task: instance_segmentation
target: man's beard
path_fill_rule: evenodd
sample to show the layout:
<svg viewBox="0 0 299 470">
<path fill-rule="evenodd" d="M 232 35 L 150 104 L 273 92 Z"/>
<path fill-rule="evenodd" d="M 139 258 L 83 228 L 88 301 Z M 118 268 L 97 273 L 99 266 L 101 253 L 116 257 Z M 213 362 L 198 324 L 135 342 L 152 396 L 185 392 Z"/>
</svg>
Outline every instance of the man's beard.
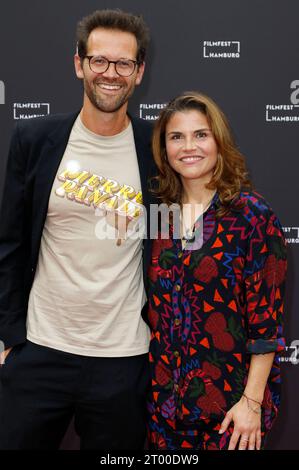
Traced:
<svg viewBox="0 0 299 470">
<path fill-rule="evenodd" d="M 89 83 L 84 79 L 84 90 L 90 101 L 97 109 L 103 112 L 112 113 L 118 111 L 128 100 L 133 93 L 135 86 L 133 82 L 132 85 L 133 86 L 124 88 L 124 92 L 116 96 L 110 96 L 101 97 L 97 92 L 97 86 L 93 81 L 93 87 L 91 87 Z M 111 83 L 112 85 L 117 83 Z"/>
</svg>

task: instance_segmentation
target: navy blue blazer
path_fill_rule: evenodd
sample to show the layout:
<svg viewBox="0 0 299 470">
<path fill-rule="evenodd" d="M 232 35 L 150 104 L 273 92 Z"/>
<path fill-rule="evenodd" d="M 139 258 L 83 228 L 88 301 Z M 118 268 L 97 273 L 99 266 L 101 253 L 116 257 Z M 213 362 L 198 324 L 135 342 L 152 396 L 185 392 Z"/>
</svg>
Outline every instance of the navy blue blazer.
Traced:
<svg viewBox="0 0 299 470">
<path fill-rule="evenodd" d="M 47 213 L 48 203 L 52 186 L 67 144 L 74 123 L 79 113 L 52 115 L 37 119 L 19 121 L 14 130 L 9 151 L 4 189 L 0 213 L 0 339 L 7 348 L 26 341 L 26 320 L 29 295 L 33 282 L 38 260 L 39 251 L 43 229 Z M 151 200 L 151 196 L 148 190 L 148 181 L 154 170 L 154 166 L 151 151 L 151 141 L 152 127 L 151 123 L 137 118 L 131 117 L 140 174 L 144 205 L 148 211 Z M 150 240 L 146 239 L 143 246 L 143 265 L 145 282 L 148 261 L 150 255 L 149 250 Z"/>
</svg>

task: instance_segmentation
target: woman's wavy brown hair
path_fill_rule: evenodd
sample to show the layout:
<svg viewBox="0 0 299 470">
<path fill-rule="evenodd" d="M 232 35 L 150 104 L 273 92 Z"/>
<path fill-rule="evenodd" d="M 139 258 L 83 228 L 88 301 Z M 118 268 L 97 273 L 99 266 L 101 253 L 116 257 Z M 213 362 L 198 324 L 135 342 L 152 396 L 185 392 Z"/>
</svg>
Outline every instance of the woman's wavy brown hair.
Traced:
<svg viewBox="0 0 299 470">
<path fill-rule="evenodd" d="M 218 149 L 218 159 L 215 170 L 210 182 L 206 186 L 208 189 L 217 190 L 219 197 L 219 206 L 217 210 L 217 216 L 222 216 L 233 206 L 234 202 L 238 197 L 242 189 L 251 189 L 252 185 L 248 175 L 244 158 L 237 148 L 227 119 L 223 112 L 213 100 L 207 96 L 197 92 L 191 91 L 183 94 L 175 98 L 164 108 L 155 124 L 152 143 L 153 153 L 154 159 L 158 168 L 158 175 L 152 179 L 152 192 L 165 203 L 170 205 L 173 203 L 181 204 L 182 192 L 182 185 L 179 174 L 170 167 L 166 154 L 165 131 L 170 118 L 176 113 L 194 110 L 198 111 L 205 115 L 216 142 Z"/>
</svg>

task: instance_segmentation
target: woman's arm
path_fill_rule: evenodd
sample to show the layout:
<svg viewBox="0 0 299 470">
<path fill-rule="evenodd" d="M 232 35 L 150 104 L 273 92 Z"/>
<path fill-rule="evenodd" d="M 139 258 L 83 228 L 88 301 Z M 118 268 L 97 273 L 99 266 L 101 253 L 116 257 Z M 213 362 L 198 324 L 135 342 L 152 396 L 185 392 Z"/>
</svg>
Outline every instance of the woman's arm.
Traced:
<svg viewBox="0 0 299 470">
<path fill-rule="evenodd" d="M 270 373 L 274 358 L 275 354 L 273 351 L 273 353 L 261 354 L 251 356 L 250 368 L 249 369 L 248 380 L 244 392 L 245 395 L 258 401 L 261 403 L 263 401 L 264 393 L 268 378 Z"/>
<path fill-rule="evenodd" d="M 243 450 L 247 449 L 252 450 L 256 449 L 260 451 L 261 443 L 261 404 L 263 400 L 265 389 L 273 362 L 275 353 L 260 354 L 256 355 L 252 354 L 251 359 L 247 383 L 244 390 L 244 394 L 238 402 L 228 411 L 219 431 L 221 434 L 225 432 L 232 420 L 234 424 L 234 430 L 231 437 L 228 450 L 234 450 L 240 438 L 239 450 Z"/>
<path fill-rule="evenodd" d="M 222 423 L 220 432 L 224 432 L 233 420 L 234 425 L 233 433 L 230 440 L 229 449 L 235 449 L 240 438 L 239 449 L 261 449 L 261 406 L 267 382 L 273 362 L 275 354 L 284 350 L 285 342 L 283 335 L 283 306 L 287 261 L 286 245 L 281 224 L 270 208 L 269 210 L 263 210 L 257 215 L 258 219 L 248 241 L 248 250 L 243 270 L 246 304 L 246 319 L 247 335 L 246 342 L 247 352 L 251 355 L 247 383 L 242 397 L 228 412 Z"/>
</svg>

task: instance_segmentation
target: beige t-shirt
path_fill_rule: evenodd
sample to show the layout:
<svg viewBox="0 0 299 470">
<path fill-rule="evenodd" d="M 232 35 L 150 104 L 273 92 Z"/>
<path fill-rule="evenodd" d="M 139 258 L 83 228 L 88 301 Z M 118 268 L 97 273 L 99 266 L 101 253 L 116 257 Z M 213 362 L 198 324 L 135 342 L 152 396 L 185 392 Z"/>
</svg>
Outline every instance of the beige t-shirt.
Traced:
<svg viewBox="0 0 299 470">
<path fill-rule="evenodd" d="M 84 126 L 79 115 L 74 125 L 51 191 L 46 219 L 43 231 L 36 273 L 29 299 L 27 323 L 27 338 L 35 343 L 79 355 L 103 357 L 117 357 L 137 355 L 148 352 L 149 342 L 149 329 L 141 317 L 141 310 L 146 300 L 144 291 L 142 265 L 142 237 L 128 237 L 120 242 L 129 230 L 136 235 L 136 222 L 142 219 L 142 197 L 138 163 L 131 124 L 118 135 L 106 137 L 95 134 Z"/>
</svg>

